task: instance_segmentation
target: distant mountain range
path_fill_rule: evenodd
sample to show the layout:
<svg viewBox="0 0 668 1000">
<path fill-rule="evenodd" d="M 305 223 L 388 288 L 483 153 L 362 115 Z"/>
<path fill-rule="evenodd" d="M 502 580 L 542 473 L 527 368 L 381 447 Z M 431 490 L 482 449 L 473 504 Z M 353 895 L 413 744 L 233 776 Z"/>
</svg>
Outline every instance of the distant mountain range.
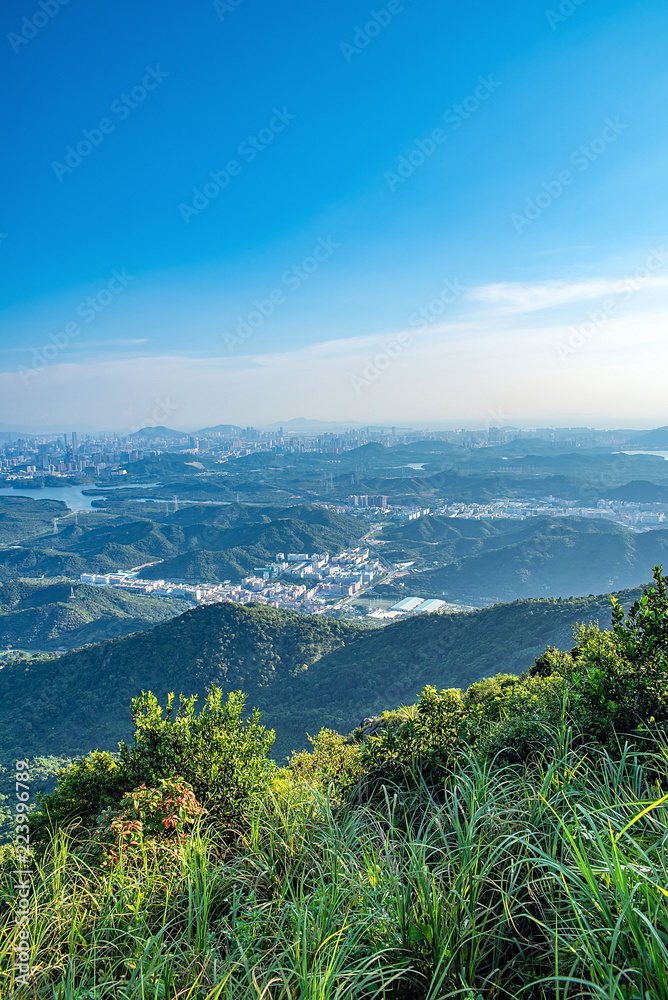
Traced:
<svg viewBox="0 0 668 1000">
<path fill-rule="evenodd" d="M 639 434 L 627 440 L 625 447 L 628 449 L 637 449 L 641 450 L 645 449 L 652 450 L 668 450 L 668 425 L 647 432 Z"/>
<path fill-rule="evenodd" d="M 276 431 L 281 427 L 286 430 L 300 432 L 333 432 L 363 428 L 367 428 L 372 431 L 390 430 L 390 425 L 372 425 L 358 421 L 339 421 L 321 420 L 313 418 L 298 417 L 259 426 Z M 15 425 L 0 422 L 0 438 L 5 440 L 9 437 L 43 435 L 50 436 L 61 435 L 75 430 L 81 434 L 95 434 L 100 432 L 100 428 L 89 425 L 76 424 L 72 426 L 60 425 Z M 204 427 L 198 430 L 181 431 L 164 427 L 146 427 L 132 433 L 128 437 L 171 437 L 182 440 L 190 435 L 227 434 L 239 434 L 242 429 L 239 425 L 229 424 L 221 424 Z M 668 425 L 646 431 L 628 429 L 618 432 L 629 436 L 625 440 L 625 448 L 652 449 L 668 449 Z M 396 426 L 399 431 L 429 429 L 420 424 L 410 426 Z M 434 425 L 430 425 L 431 429 L 439 429 Z"/>
<path fill-rule="evenodd" d="M 190 435 L 188 433 L 168 428 L 164 426 L 157 426 L 153 427 L 145 427 L 129 435 L 128 438 L 150 440 L 169 439 L 182 441 L 188 439 Z"/>
<path fill-rule="evenodd" d="M 197 431 L 193 432 L 194 436 L 202 436 L 219 434 L 232 436 L 242 434 L 242 428 L 236 425 L 228 424 L 220 424 L 213 426 L 203 428 Z"/>
<path fill-rule="evenodd" d="M 191 432 L 185 432 L 162 426 L 148 427 L 142 428 L 128 437 L 147 440 L 171 440 L 182 441 L 187 440 L 190 436 L 199 437 L 218 435 L 236 436 L 242 434 L 242 428 L 236 425 L 226 424 L 219 425 L 202 428 Z"/>
</svg>

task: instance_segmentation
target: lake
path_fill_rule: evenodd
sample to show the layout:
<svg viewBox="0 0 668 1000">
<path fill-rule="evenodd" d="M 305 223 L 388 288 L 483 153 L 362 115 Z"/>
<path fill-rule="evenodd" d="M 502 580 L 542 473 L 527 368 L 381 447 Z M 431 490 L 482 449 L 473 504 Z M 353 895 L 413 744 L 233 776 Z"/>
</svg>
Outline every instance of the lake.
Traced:
<svg viewBox="0 0 668 1000">
<path fill-rule="evenodd" d="M 0 489 L 0 497 L 25 497 L 37 500 L 55 500 L 63 502 L 73 511 L 89 511 L 94 509 L 91 502 L 96 499 L 105 499 L 100 496 L 85 496 L 83 492 L 86 489 L 90 490 L 91 486 L 69 486 L 60 488 L 46 487 L 42 489 Z"/>
</svg>

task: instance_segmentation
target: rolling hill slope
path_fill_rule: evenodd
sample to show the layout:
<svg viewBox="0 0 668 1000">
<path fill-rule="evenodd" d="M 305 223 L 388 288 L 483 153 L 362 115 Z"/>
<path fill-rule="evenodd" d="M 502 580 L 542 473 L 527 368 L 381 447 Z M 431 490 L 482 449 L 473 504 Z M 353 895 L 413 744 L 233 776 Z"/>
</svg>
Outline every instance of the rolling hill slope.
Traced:
<svg viewBox="0 0 668 1000">
<path fill-rule="evenodd" d="M 16 547 L 0 549 L 0 581 L 39 576 L 78 578 L 82 572 L 106 573 L 134 567 L 152 561 L 163 560 L 162 564 L 145 573 L 147 577 L 217 582 L 226 579 L 238 580 L 258 565 L 274 558 L 278 551 L 328 551 L 334 553 L 355 542 L 362 528 L 357 519 L 306 504 L 288 508 L 273 507 L 262 510 L 233 505 L 221 509 L 198 505 L 172 514 L 162 521 L 124 516 L 95 515 L 78 525 L 69 519 L 56 534 L 45 530 L 46 520 L 33 522 L 42 533 Z"/>
<path fill-rule="evenodd" d="M 305 744 L 307 731 L 314 734 L 324 725 L 348 732 L 364 717 L 414 699 L 426 682 L 439 687 L 466 686 L 484 676 L 527 668 L 549 643 L 570 649 L 572 626 L 577 620 L 610 620 L 609 596 L 562 601 L 549 599 L 521 601 L 468 614 L 416 616 L 381 629 L 370 630 L 317 616 L 307 617 L 258 605 L 242 606 L 227 603 L 194 609 L 149 631 L 40 662 L 7 664 L 0 672 L 0 750 L 3 759 L 40 754 L 70 755 L 97 747 L 114 749 L 118 739 L 131 737 L 130 700 L 150 687 L 163 701 L 169 691 L 203 694 L 214 681 L 227 691 L 243 689 L 277 732 L 276 752 L 279 757 Z M 620 595 L 626 605 L 638 594 Z"/>
<path fill-rule="evenodd" d="M 185 600 L 133 594 L 123 590 L 74 584 L 64 580 L 19 580 L 0 585 L 0 648 L 12 647 L 26 650 L 52 651 L 63 648 L 71 649 L 144 630 L 183 613 L 189 606 Z"/>
<path fill-rule="evenodd" d="M 660 529 L 638 533 L 611 522 L 572 517 L 568 518 L 533 518 L 520 522 L 507 521 L 502 529 L 497 522 L 469 522 L 456 519 L 429 519 L 443 522 L 435 528 L 428 524 L 419 530 L 422 519 L 401 529 L 389 528 L 380 535 L 389 541 L 381 547 L 382 554 L 394 561 L 417 560 L 417 572 L 402 580 L 404 587 L 380 588 L 378 592 L 396 595 L 407 593 L 483 605 L 540 596 L 568 597 L 579 594 L 609 592 L 635 586 L 646 574 L 648 565 L 668 564 L 668 530 Z M 442 563 L 436 568 L 427 569 L 429 561 Z"/>
</svg>

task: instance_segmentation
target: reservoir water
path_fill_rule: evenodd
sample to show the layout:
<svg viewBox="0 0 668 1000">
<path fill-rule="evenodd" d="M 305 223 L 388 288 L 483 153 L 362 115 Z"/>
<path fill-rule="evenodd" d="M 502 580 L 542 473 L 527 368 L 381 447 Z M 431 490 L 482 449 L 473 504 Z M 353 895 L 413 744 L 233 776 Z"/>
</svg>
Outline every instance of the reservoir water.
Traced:
<svg viewBox="0 0 668 1000">
<path fill-rule="evenodd" d="M 65 503 L 70 510 L 80 512 L 94 509 L 91 502 L 96 499 L 104 499 L 100 496 L 85 496 L 83 490 L 90 490 L 90 486 L 69 486 L 60 488 L 46 487 L 42 489 L 0 489 L 0 498 L 7 497 L 25 497 L 35 500 L 57 500 Z"/>
</svg>

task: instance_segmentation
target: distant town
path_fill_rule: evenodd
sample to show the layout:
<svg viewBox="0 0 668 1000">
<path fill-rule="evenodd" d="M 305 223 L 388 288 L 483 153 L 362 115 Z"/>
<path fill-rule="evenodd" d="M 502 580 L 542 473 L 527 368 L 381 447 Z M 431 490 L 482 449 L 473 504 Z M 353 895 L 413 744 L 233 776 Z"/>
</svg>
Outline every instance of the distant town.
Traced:
<svg viewBox="0 0 668 1000">
<path fill-rule="evenodd" d="M 348 513 L 362 512 L 366 509 L 372 514 L 378 516 L 391 516 L 398 521 L 411 521 L 430 514 L 448 517 L 478 520 L 493 519 L 509 519 L 522 520 L 532 517 L 578 517 L 612 521 L 635 530 L 644 530 L 665 525 L 668 517 L 668 504 L 622 501 L 600 500 L 592 507 L 583 506 L 575 501 L 569 501 L 553 497 L 523 500 L 499 499 L 486 503 L 456 503 L 438 502 L 432 507 L 391 507 L 386 496 L 350 496 L 348 505 L 331 506 L 338 511 Z"/>
<path fill-rule="evenodd" d="M 263 430 L 221 424 L 190 434 L 160 426 L 147 426 L 133 433 L 25 435 L 0 432 L 0 483 L 7 498 L 24 490 L 39 500 L 41 487 L 77 487 L 92 527 L 119 529 L 123 519 L 143 524 L 153 519 L 177 538 L 137 552 L 155 560 L 170 544 L 183 555 L 202 544 L 199 534 L 187 531 L 202 520 L 211 531 L 211 552 L 234 547 L 224 534 L 239 513 L 250 522 L 249 509 L 277 523 L 299 504 L 347 515 L 333 543 L 331 533 L 315 536 L 305 522 L 285 543 L 278 534 L 260 553 L 218 573 L 196 564 L 164 566 L 164 579 L 145 579 L 138 568 L 106 572 L 141 561 L 133 553 L 122 560 L 112 548 L 106 555 L 103 533 L 96 562 L 82 554 L 72 576 L 87 584 L 116 587 L 158 597 L 179 597 L 194 605 L 231 601 L 242 604 L 254 602 L 305 613 L 364 616 L 381 621 L 405 615 L 466 609 L 439 599 L 458 595 L 457 585 L 423 584 L 420 598 L 410 596 L 410 583 L 432 566 L 443 568 L 455 560 L 452 552 L 432 562 L 432 532 L 437 526 L 410 525 L 426 517 L 476 521 L 521 521 L 540 518 L 587 519 L 618 525 L 637 535 L 668 525 L 668 468 L 663 459 L 664 429 L 646 434 L 650 451 L 643 450 L 644 438 L 636 432 L 570 428 L 524 430 L 503 426 L 477 430 L 430 431 L 375 427 L 323 432 L 300 425 Z M 52 554 L 43 522 L 27 527 L 9 539 L 6 576 L 34 571 L 33 538 L 47 572 L 67 565 L 76 544 L 61 552 L 54 538 Z M 67 525 L 80 532 L 76 511 L 72 522 L 56 506 L 50 514 L 54 537 Z M 461 599 L 489 601 L 485 588 L 477 582 Z M 270 553 L 284 544 L 308 547 L 309 551 Z M 225 515 L 221 508 L 236 502 L 240 507 Z M 393 528 L 375 542 L 376 533 L 390 524 Z M 206 505 L 221 505 L 220 513 L 210 513 Z M 255 559 L 273 561 L 254 567 Z M 401 540 L 388 550 L 390 538 Z"/>
<path fill-rule="evenodd" d="M 235 584 L 228 581 L 218 584 L 180 582 L 142 579 L 139 570 L 105 574 L 81 573 L 80 582 L 89 585 L 119 587 L 132 592 L 160 597 L 179 597 L 196 604 L 210 604 L 230 601 L 241 604 L 259 603 L 304 613 L 317 613 L 342 604 L 344 600 L 361 594 L 374 580 L 385 573 L 380 560 L 371 556 L 368 548 L 359 547 L 330 557 L 329 553 L 277 553 L 275 561 L 256 569 L 254 574 Z M 430 613 L 449 607 L 444 601 L 434 599 L 406 598 L 387 608 L 377 608 L 369 612 L 370 618 L 390 619 L 412 613 Z"/>
</svg>

